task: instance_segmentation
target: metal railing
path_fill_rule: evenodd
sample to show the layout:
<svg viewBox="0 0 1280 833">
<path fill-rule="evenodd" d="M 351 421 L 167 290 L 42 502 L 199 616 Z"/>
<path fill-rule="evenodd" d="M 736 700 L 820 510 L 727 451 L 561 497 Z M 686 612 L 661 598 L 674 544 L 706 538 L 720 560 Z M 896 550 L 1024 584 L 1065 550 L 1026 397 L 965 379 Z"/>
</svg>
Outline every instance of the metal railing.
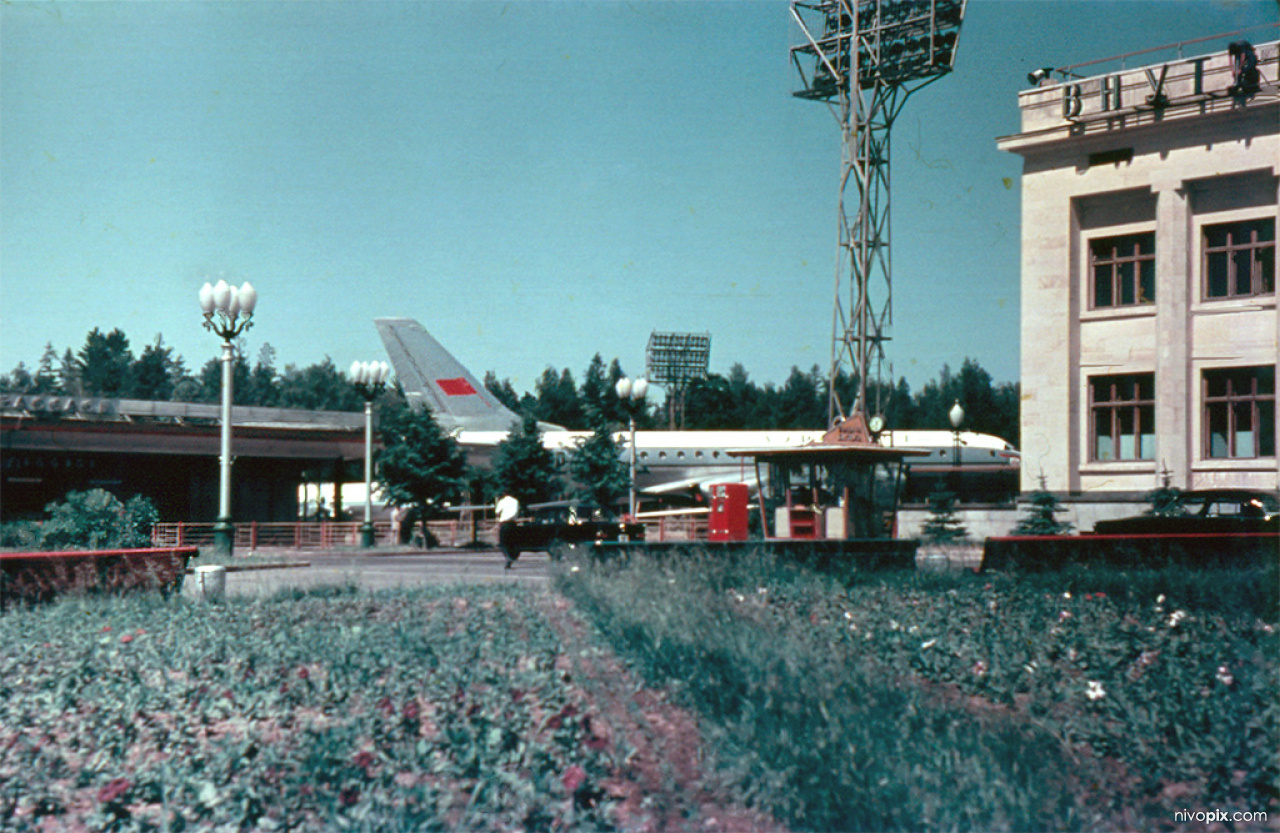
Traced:
<svg viewBox="0 0 1280 833">
<path fill-rule="evenodd" d="M 361 522 L 299 521 L 295 522 L 252 522 L 235 524 L 234 547 L 241 550 L 254 550 L 266 548 L 295 549 L 312 549 L 359 548 Z M 497 547 L 497 521 L 489 520 L 430 521 L 427 526 L 439 547 L 459 547 L 478 542 Z M 214 542 L 214 523 L 155 523 L 152 532 L 152 544 L 157 547 L 178 547 L 183 546 L 212 547 Z M 706 540 L 708 524 L 706 517 L 666 517 L 645 520 L 646 540 L 656 542 Z M 374 522 L 375 547 L 397 546 L 401 540 L 400 524 L 389 521 Z M 405 533 L 408 543 L 421 545 L 420 525 Z"/>
<path fill-rule="evenodd" d="M 234 546 L 238 549 L 254 550 L 265 548 L 308 549 L 357 548 L 361 546 L 360 522 L 254 522 L 235 524 Z M 488 544 L 497 543 L 496 524 L 488 521 L 477 521 L 474 531 L 470 522 L 450 521 L 435 521 L 428 524 L 429 530 L 440 546 L 463 546 L 475 540 Z M 179 546 L 212 546 L 214 523 L 157 523 L 152 530 L 152 544 L 160 547 Z M 390 521 L 374 522 L 375 546 L 392 546 L 400 543 L 400 526 Z M 416 524 L 410 535 L 410 542 L 415 535 L 420 544 L 420 527 Z"/>
</svg>

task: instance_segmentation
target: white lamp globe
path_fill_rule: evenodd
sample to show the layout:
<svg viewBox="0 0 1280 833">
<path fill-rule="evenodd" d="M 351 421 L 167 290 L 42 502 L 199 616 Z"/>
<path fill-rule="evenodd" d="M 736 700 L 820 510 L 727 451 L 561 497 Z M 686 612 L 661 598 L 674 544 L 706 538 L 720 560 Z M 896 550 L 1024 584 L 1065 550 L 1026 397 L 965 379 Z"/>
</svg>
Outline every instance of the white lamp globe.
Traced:
<svg viewBox="0 0 1280 833">
<path fill-rule="evenodd" d="M 617 382 L 615 386 L 615 390 L 619 399 L 625 400 L 630 397 L 632 389 L 632 381 L 627 377 L 621 377 Z"/>
<path fill-rule="evenodd" d="M 227 312 L 230 301 L 230 288 L 224 280 L 219 280 L 217 284 L 213 287 L 213 298 L 215 307 L 218 311 Z"/>
<path fill-rule="evenodd" d="M 205 282 L 198 294 L 200 306 L 204 314 L 208 315 L 213 313 L 215 309 L 214 288 L 209 282 Z"/>
<path fill-rule="evenodd" d="M 961 405 L 957 400 L 949 412 L 949 418 L 953 428 L 958 430 L 964 419 L 965 413 Z"/>
<path fill-rule="evenodd" d="M 353 384 L 358 384 L 362 382 L 361 374 L 362 372 L 362 364 L 358 359 L 351 364 L 349 371 L 349 378 Z"/>
<path fill-rule="evenodd" d="M 632 398 L 638 401 L 645 399 L 648 387 L 648 381 L 644 378 L 640 378 L 633 383 L 631 393 Z"/>
<path fill-rule="evenodd" d="M 256 289 L 247 281 L 242 284 L 239 290 L 238 296 L 240 309 L 246 316 L 251 316 L 256 306 L 257 294 Z"/>
</svg>

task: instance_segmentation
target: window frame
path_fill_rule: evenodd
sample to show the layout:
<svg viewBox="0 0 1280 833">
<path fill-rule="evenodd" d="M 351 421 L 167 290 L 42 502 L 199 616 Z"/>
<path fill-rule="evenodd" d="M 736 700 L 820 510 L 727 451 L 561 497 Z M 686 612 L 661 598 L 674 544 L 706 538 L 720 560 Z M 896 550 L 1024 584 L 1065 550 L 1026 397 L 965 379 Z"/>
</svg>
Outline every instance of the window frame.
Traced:
<svg viewBox="0 0 1280 833">
<path fill-rule="evenodd" d="M 1158 281 L 1156 256 L 1157 238 L 1155 230 L 1140 230 L 1087 238 L 1086 242 L 1088 307 L 1090 311 L 1113 310 L 1150 307 L 1155 306 Z M 1110 266 L 1110 301 L 1100 305 L 1098 289 L 1098 268 Z M 1143 264 L 1150 264 L 1150 297 L 1143 297 Z M 1131 293 L 1133 300 L 1124 302 L 1126 281 L 1132 281 Z M 1108 245 L 1109 255 L 1101 258 L 1097 249 Z M 1150 250 L 1147 254 L 1141 250 L 1145 241 L 1150 242 Z M 1132 272 L 1127 279 L 1123 272 L 1125 266 L 1131 266 Z M 1129 244 L 1128 253 L 1122 254 L 1125 242 Z"/>
<path fill-rule="evenodd" d="M 1149 463 L 1156 459 L 1155 386 L 1155 372 L 1150 371 L 1122 374 L 1101 374 L 1087 378 L 1089 426 L 1088 451 L 1090 463 Z M 1105 412 L 1108 418 L 1111 457 L 1103 457 L 1100 453 L 1099 417 Z M 1133 456 L 1121 456 L 1125 436 L 1133 436 Z M 1109 399 L 1097 399 L 1098 384 L 1108 384 Z M 1120 398 L 1119 387 L 1127 385 L 1133 394 L 1131 398 Z M 1123 432 L 1126 411 L 1133 429 L 1131 435 Z M 1150 437 L 1151 447 L 1146 455 L 1143 437 Z M 1142 396 L 1144 386 L 1151 392 L 1149 397 Z"/>
<path fill-rule="evenodd" d="M 1270 459 L 1276 457 L 1275 414 L 1275 365 L 1258 365 L 1254 366 L 1207 368 L 1201 373 L 1202 458 L 1209 461 Z M 1218 424 L 1225 422 L 1225 454 L 1215 454 L 1215 412 L 1219 415 Z M 1239 454 L 1240 436 L 1245 433 L 1251 436 L 1252 454 Z M 1219 378 L 1225 380 L 1225 393 L 1211 395 L 1210 382 Z M 1248 409 L 1248 424 L 1253 427 L 1244 432 L 1238 429 L 1239 417 L 1243 409 Z M 1269 391 L 1260 389 L 1262 380 L 1269 375 Z M 1246 379 L 1248 390 L 1238 390 L 1236 383 Z M 1265 453 L 1268 435 L 1264 429 L 1269 426 L 1270 453 Z"/>
<path fill-rule="evenodd" d="M 1214 223 L 1203 223 L 1200 228 L 1201 254 L 1201 300 L 1205 303 L 1275 295 L 1276 222 L 1274 217 L 1254 217 Z M 1226 294 L 1210 294 L 1211 280 L 1210 260 L 1212 255 L 1226 254 Z M 1219 246 L 1210 246 L 1209 234 L 1219 229 L 1255 226 L 1251 231 L 1249 242 L 1239 243 L 1229 234 L 1227 242 Z M 1244 293 L 1236 291 L 1238 282 L 1238 267 L 1237 256 L 1243 253 L 1249 253 L 1250 266 L 1249 291 Z M 1269 256 L 1271 267 L 1271 285 L 1269 289 L 1264 286 L 1265 266 Z M 1258 232 L 1270 222 L 1270 240 L 1260 240 Z"/>
</svg>

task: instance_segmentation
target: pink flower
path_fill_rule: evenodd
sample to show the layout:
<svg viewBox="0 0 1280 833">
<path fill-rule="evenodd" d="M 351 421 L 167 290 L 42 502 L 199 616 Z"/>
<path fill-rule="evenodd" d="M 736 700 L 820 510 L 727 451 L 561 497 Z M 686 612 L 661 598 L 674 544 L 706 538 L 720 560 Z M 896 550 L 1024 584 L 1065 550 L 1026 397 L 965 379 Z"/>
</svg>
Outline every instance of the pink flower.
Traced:
<svg viewBox="0 0 1280 833">
<path fill-rule="evenodd" d="M 130 634 L 125 634 L 120 639 L 121 643 L 126 644 L 131 643 L 135 637 Z"/>
<path fill-rule="evenodd" d="M 298 668 L 297 674 L 299 678 L 304 680 L 309 679 L 309 670 L 304 666 Z"/>
<path fill-rule="evenodd" d="M 567 793 L 574 794 L 583 786 L 587 779 L 587 775 L 581 766 L 574 764 L 567 769 L 562 777 L 562 783 Z"/>
<path fill-rule="evenodd" d="M 121 798 L 131 789 L 132 785 L 128 778 L 117 778 L 110 781 L 99 790 L 97 796 L 98 800 L 103 803 L 109 803 L 114 802 Z"/>
</svg>

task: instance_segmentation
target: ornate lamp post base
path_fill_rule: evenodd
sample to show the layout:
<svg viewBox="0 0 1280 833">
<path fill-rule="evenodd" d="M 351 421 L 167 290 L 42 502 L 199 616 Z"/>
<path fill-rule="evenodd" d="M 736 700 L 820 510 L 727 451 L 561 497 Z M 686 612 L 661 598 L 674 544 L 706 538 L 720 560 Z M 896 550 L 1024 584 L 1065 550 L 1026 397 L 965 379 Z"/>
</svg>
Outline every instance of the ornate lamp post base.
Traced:
<svg viewBox="0 0 1280 833">
<path fill-rule="evenodd" d="M 375 546 L 375 532 L 374 525 L 367 521 L 360 526 L 361 547 L 366 548 L 371 548 Z"/>
<path fill-rule="evenodd" d="M 234 525 L 229 518 L 223 517 L 216 521 L 213 530 L 213 548 L 216 556 L 229 558 L 233 555 L 235 532 Z"/>
</svg>

